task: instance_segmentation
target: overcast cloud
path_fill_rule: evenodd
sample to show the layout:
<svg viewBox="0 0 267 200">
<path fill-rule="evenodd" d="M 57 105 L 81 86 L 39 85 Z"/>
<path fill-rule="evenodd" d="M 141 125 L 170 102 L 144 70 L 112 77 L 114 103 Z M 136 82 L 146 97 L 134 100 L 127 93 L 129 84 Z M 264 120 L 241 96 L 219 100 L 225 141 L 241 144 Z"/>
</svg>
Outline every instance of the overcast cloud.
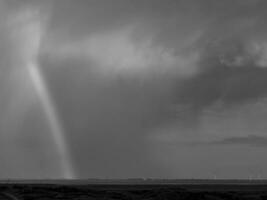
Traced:
<svg viewBox="0 0 267 200">
<path fill-rule="evenodd" d="M 109 1 L 105 0 L 40 0 L 36 1 L 24 0 L 0 0 L 0 107 L 1 139 L 0 156 L 9 167 L 0 168 L 2 177 L 29 178 L 64 177 L 59 161 L 62 156 L 52 133 L 51 127 L 44 104 L 26 69 L 29 64 L 36 64 L 42 75 L 51 105 L 64 132 L 64 142 L 75 172 L 75 177 L 81 178 L 108 177 L 112 178 L 145 177 L 188 178 L 196 177 L 209 178 L 213 172 L 223 177 L 246 177 L 252 171 L 266 176 L 262 170 L 267 164 L 263 161 L 257 161 L 255 157 L 264 160 L 264 149 L 239 144 L 260 143 L 265 141 L 267 127 L 264 122 L 267 116 L 266 104 L 267 88 L 267 43 L 265 22 L 267 5 L 264 0 L 222 0 L 148 0 L 142 1 L 120 0 Z M 185 144 L 194 142 L 208 144 L 195 147 Z M 208 142 L 221 141 L 211 147 Z M 37 162 L 43 163 L 41 171 Z"/>
</svg>

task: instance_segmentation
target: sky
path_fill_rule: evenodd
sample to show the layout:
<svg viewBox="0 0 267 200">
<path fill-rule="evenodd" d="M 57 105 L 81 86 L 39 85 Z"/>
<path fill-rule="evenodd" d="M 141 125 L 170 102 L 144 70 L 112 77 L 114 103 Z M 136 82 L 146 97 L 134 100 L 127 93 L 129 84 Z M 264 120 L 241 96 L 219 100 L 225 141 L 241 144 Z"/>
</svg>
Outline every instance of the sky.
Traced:
<svg viewBox="0 0 267 200">
<path fill-rule="evenodd" d="M 265 23 L 267 4 L 264 0 L 127 0 L 0 0 L 0 178 L 34 179 L 53 178 L 212 178 L 267 178 L 267 162 L 265 158 L 267 150 L 267 43 Z"/>
</svg>

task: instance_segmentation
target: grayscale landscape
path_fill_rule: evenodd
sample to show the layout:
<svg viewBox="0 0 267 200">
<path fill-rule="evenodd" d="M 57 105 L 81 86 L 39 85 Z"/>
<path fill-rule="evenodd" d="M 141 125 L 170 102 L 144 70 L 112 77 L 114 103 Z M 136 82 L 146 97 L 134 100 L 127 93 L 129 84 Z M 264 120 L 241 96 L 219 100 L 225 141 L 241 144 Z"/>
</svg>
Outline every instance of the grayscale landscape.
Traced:
<svg viewBox="0 0 267 200">
<path fill-rule="evenodd" d="M 267 161 L 267 17 L 267 0 L 0 0 L 0 199 L 23 200 L 40 199 L 133 199 L 216 199 L 266 199 Z"/>
<path fill-rule="evenodd" d="M 81 200 L 139 200 L 167 200 L 227 200 L 263 200 L 267 199 L 267 181 L 229 180 L 220 180 L 218 181 L 210 180 L 148 180 L 134 179 L 136 180 L 79 180 L 71 181 L 61 180 L 23 181 L 5 183 L 0 185 L 0 199 L 13 200 L 25 199 L 34 200 L 48 199 L 55 200 L 70 200 L 74 199 Z"/>
</svg>

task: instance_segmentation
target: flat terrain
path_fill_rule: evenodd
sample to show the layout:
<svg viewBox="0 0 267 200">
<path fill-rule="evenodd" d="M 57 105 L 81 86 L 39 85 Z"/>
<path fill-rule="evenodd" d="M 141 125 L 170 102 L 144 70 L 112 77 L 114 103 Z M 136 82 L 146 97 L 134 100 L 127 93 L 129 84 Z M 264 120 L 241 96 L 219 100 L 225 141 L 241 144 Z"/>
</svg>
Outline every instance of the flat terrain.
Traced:
<svg viewBox="0 0 267 200">
<path fill-rule="evenodd" d="M 121 200 L 137 200 L 141 199 L 148 200 L 169 200 L 167 199 L 174 200 L 220 200 L 224 199 L 227 200 L 262 200 L 267 199 L 267 184 L 264 182 L 252 182 L 244 181 L 240 182 L 206 181 L 176 182 L 169 183 L 163 182 L 145 182 L 131 183 L 135 181 L 124 182 L 116 181 L 112 184 L 109 181 L 96 183 L 81 181 L 72 182 L 66 181 L 45 181 L 42 183 L 26 181 L 16 182 L 0 183 L 0 199 L 19 200 L 17 199 L 34 200 L 47 200 L 51 199 L 70 200 Z"/>
</svg>

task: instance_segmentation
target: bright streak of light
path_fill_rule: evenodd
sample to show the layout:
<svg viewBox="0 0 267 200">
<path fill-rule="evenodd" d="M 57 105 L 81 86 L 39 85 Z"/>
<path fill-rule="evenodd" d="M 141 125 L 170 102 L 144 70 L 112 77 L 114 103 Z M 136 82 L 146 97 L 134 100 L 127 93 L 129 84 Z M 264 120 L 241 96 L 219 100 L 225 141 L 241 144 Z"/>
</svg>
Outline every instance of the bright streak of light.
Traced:
<svg viewBox="0 0 267 200">
<path fill-rule="evenodd" d="M 60 165 L 64 178 L 69 178 L 67 179 L 75 178 L 74 168 L 73 168 L 71 159 L 71 155 L 68 148 L 64 130 L 57 114 L 56 109 L 41 72 L 38 63 L 37 58 L 39 51 L 41 39 L 43 32 L 43 26 L 40 14 L 37 9 L 29 8 L 19 14 L 13 21 L 13 25 L 17 31 L 16 32 L 20 42 L 18 43 L 21 49 L 19 49 L 21 56 L 21 63 L 25 64 L 25 68 L 28 72 L 31 80 L 42 106 L 45 113 L 51 129 L 51 133 L 56 147 L 59 158 Z"/>
<path fill-rule="evenodd" d="M 59 119 L 55 110 L 55 107 L 52 101 L 39 69 L 37 65 L 33 63 L 30 63 L 27 68 L 29 71 L 29 73 L 36 91 L 38 94 L 44 110 L 49 121 L 55 144 L 57 146 L 60 159 L 61 166 L 64 174 L 64 178 L 71 179 L 75 177 L 73 168 L 70 156 L 70 153 L 67 148 L 64 133 L 64 131 Z"/>
</svg>

